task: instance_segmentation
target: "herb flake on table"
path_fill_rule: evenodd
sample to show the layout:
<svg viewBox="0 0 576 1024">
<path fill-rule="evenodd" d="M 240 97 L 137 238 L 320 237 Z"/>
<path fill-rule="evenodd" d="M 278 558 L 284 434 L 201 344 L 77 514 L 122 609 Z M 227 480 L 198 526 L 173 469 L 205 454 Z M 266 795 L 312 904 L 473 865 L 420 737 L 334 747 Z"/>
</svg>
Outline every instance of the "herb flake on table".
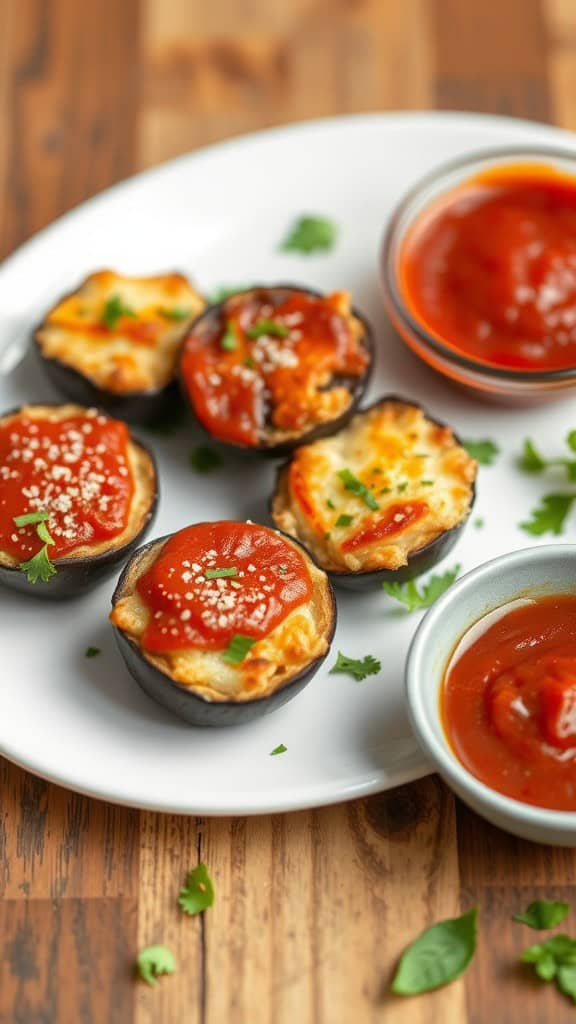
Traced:
<svg viewBox="0 0 576 1024">
<path fill-rule="evenodd" d="M 570 906 L 567 902 L 540 900 L 536 900 L 529 905 L 524 913 L 513 915 L 512 919 L 516 922 L 526 924 L 531 928 L 537 930 L 543 930 L 555 927 L 562 922 L 566 918 L 570 911 Z"/>
<path fill-rule="evenodd" d="M 188 873 L 185 884 L 179 891 L 178 902 L 182 910 L 190 915 L 195 915 L 204 911 L 214 903 L 214 887 L 205 864 L 200 863 Z"/>
<path fill-rule="evenodd" d="M 566 934 L 556 934 L 543 943 L 535 944 L 524 951 L 521 958 L 523 963 L 531 964 L 539 978 L 544 981 L 555 981 L 558 989 L 576 1003 L 576 940 Z"/>
<path fill-rule="evenodd" d="M 125 304 L 120 295 L 114 293 L 107 301 L 104 307 L 102 315 L 102 324 L 111 330 L 115 329 L 119 320 L 123 317 L 136 318 L 137 314 L 132 308 Z"/>
<path fill-rule="evenodd" d="M 137 971 L 141 979 L 151 986 L 156 985 L 158 977 L 162 975 L 166 975 L 174 973 L 176 969 L 176 961 L 174 956 L 170 950 L 165 946 L 161 945 L 156 945 L 143 948 L 138 955 L 136 963 Z"/>
<path fill-rule="evenodd" d="M 477 941 L 477 922 L 478 908 L 474 908 L 457 918 L 445 920 L 437 923 L 425 931 L 406 949 L 401 958 L 391 986 L 393 992 L 398 995 L 415 995 L 441 987 L 462 975 L 469 965 L 475 953 Z"/>
<path fill-rule="evenodd" d="M 198 446 L 190 452 L 190 464 L 195 471 L 202 474 L 208 474 L 220 468 L 223 464 L 223 459 L 219 452 L 214 449 L 207 446 Z"/>
<path fill-rule="evenodd" d="M 461 442 L 470 456 L 476 460 L 480 465 L 487 466 L 491 466 L 500 452 L 499 446 L 493 441 L 489 439 L 482 439 L 478 440 L 466 439 Z"/>
<path fill-rule="evenodd" d="M 379 504 L 376 500 L 372 491 L 355 476 L 347 467 L 337 472 L 337 474 L 344 486 L 348 491 L 361 499 L 370 509 L 374 511 L 379 509 Z"/>
<path fill-rule="evenodd" d="M 350 675 L 357 681 L 361 681 L 371 675 L 375 675 L 381 671 L 381 662 L 371 655 L 367 655 L 360 659 L 349 658 L 338 650 L 337 661 L 330 670 L 330 674 L 336 674 L 341 673 Z"/>
<path fill-rule="evenodd" d="M 93 658 L 101 654 L 101 649 L 93 646 L 88 646 L 85 651 L 85 658 Z"/>
<path fill-rule="evenodd" d="M 442 575 L 435 575 L 423 585 L 420 591 L 417 583 L 414 579 L 404 583 L 394 582 L 383 582 L 383 588 L 388 595 L 404 605 L 409 612 L 429 608 L 455 581 L 462 567 L 459 564 Z"/>
<path fill-rule="evenodd" d="M 270 756 L 274 756 L 279 755 L 287 751 L 288 748 L 282 743 L 281 743 L 270 752 Z"/>
<path fill-rule="evenodd" d="M 532 510 L 530 519 L 520 523 L 520 528 L 531 535 L 538 536 L 548 533 L 559 535 L 563 532 L 565 521 L 576 498 L 576 494 L 562 493 L 555 493 L 543 496 L 539 506 Z"/>
<path fill-rule="evenodd" d="M 329 251 L 334 247 L 337 237 L 337 229 L 335 223 L 327 218 L 319 216 L 305 215 L 297 219 L 279 247 L 284 251 L 292 251 L 307 255 L 314 252 Z"/>
</svg>

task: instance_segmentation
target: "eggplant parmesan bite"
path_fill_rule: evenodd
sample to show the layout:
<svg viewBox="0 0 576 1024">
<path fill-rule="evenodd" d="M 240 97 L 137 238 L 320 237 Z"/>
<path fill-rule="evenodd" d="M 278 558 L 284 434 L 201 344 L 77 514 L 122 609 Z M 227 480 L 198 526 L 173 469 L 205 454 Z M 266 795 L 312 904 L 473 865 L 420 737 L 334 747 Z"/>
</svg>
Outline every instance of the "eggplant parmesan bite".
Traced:
<svg viewBox="0 0 576 1024">
<path fill-rule="evenodd" d="M 297 449 L 290 461 L 280 469 L 271 505 L 273 521 L 284 531 L 306 545 L 319 564 L 337 583 L 360 590 L 392 580 L 406 581 L 431 568 L 451 550 L 466 523 L 474 501 L 477 464 L 460 443 L 450 427 L 431 419 L 419 405 L 394 397 L 386 397 L 356 414 L 345 429 L 336 435 Z"/>
<path fill-rule="evenodd" d="M 257 450 L 275 455 L 289 452 L 297 445 L 334 432 L 348 420 L 364 393 L 372 366 L 374 345 L 370 326 L 351 305 L 349 292 L 341 291 L 327 295 L 291 285 L 257 286 L 228 297 L 204 312 L 190 328 L 181 351 L 180 372 L 184 393 L 202 427 L 219 441 L 248 450 Z"/>
<path fill-rule="evenodd" d="M 328 653 L 335 627 L 336 606 L 328 578 L 298 543 L 267 527 L 247 522 L 200 522 L 144 546 L 135 553 L 122 574 L 112 600 L 113 608 L 110 617 L 121 653 L 131 674 L 149 696 L 191 724 L 217 726 L 246 722 L 271 711 L 296 695 L 311 679 Z"/>
<path fill-rule="evenodd" d="M 147 422 L 161 417 L 179 397 L 175 374 L 180 344 L 191 323 L 205 307 L 205 302 L 183 275 L 176 273 L 147 277 L 124 277 L 111 270 L 102 270 L 87 277 L 77 290 L 65 297 L 49 311 L 35 334 L 35 345 L 43 367 L 54 385 L 72 400 L 88 405 L 96 405 L 128 420 Z"/>
<path fill-rule="evenodd" d="M 143 539 L 154 516 L 157 502 L 157 479 L 154 461 L 148 449 L 131 436 L 125 423 L 110 418 L 95 409 L 70 404 L 58 406 L 28 405 L 0 416 L 0 584 L 40 597 L 61 598 L 79 595 L 113 574 Z"/>
</svg>

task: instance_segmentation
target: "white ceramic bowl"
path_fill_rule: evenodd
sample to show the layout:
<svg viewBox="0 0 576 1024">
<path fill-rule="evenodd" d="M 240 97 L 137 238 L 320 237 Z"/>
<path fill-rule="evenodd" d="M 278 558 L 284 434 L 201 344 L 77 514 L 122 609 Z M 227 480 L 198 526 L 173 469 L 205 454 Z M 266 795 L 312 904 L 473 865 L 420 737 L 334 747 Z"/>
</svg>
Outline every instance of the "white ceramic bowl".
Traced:
<svg viewBox="0 0 576 1024">
<path fill-rule="evenodd" d="M 527 839 L 555 845 L 576 846 L 576 813 L 542 808 L 521 802 L 497 792 L 481 782 L 467 770 L 452 752 L 442 726 L 440 714 L 440 690 L 447 663 L 458 641 L 470 626 L 487 613 L 519 597 L 536 597 L 558 593 L 576 593 L 576 545 L 558 545 L 520 550 L 489 561 L 462 577 L 438 600 L 425 616 L 415 634 L 406 663 L 406 696 L 412 726 L 419 742 L 438 772 L 463 801 L 479 814 L 500 828 Z"/>
</svg>

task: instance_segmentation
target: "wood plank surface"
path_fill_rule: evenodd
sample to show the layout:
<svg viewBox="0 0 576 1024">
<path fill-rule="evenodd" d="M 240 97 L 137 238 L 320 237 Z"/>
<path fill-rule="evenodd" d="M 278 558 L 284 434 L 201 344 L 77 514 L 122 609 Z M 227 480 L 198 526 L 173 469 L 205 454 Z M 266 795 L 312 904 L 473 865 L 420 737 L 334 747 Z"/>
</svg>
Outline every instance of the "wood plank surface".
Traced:
<svg viewBox="0 0 576 1024">
<path fill-rule="evenodd" d="M 348 805 L 295 814 L 248 819 L 191 819 L 115 808 L 63 791 L 1 761 L 0 777 L 0 1024 L 329 1024 L 547 1024 L 573 1020 L 574 1010 L 551 989 L 534 983 L 514 963 L 528 938 L 509 916 L 536 896 L 576 898 L 576 859 L 572 851 L 544 849 L 506 837 L 460 806 L 435 777 Z M 224 137 L 282 122 L 348 111 L 428 107 L 466 108 L 551 120 L 576 130 L 576 15 L 573 0 L 297 0 L 95 0 L 0 0 L 0 244 L 2 256 L 68 207 L 133 171 Z M 426 925 L 480 904 L 484 945 L 466 979 L 423 999 L 400 1000 L 387 994 L 391 973 L 403 946 Z M 177 893 L 186 873 L 200 858 L 206 862 L 218 888 L 216 904 L 203 918 L 187 918 L 177 908 Z M 178 973 L 152 989 L 133 981 L 133 961 L 138 948 L 158 941 L 171 945 L 179 963 Z"/>
</svg>

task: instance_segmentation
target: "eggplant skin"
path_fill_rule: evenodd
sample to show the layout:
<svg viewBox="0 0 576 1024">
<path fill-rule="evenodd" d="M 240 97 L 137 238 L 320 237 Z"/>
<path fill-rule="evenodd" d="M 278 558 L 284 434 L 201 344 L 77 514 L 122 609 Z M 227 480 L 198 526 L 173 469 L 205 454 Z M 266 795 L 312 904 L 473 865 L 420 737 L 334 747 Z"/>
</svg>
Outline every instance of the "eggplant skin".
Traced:
<svg viewBox="0 0 576 1024">
<path fill-rule="evenodd" d="M 248 701 L 208 701 L 188 687 L 176 682 L 168 675 L 147 660 L 140 645 L 116 626 L 112 626 L 117 645 L 129 672 L 147 696 L 190 725 L 202 727 L 225 727 L 245 724 L 271 713 L 297 696 L 312 679 L 329 654 L 336 627 L 337 611 L 335 596 L 328 581 L 328 591 L 331 609 L 331 623 L 325 653 L 315 659 L 296 675 L 287 679 L 271 694 Z M 123 570 L 112 598 L 112 607 L 119 601 L 130 578 L 132 562 L 140 557 L 153 546 L 164 544 L 169 537 L 165 536 L 145 545 L 133 554 L 130 561 Z M 304 553 L 312 560 L 305 548 Z M 294 545 L 294 538 L 288 538 Z"/>
<path fill-rule="evenodd" d="M 356 411 L 369 385 L 373 373 L 375 358 L 375 340 L 372 326 L 363 314 L 354 305 L 349 312 L 362 324 L 364 330 L 363 344 L 370 358 L 365 372 L 350 382 L 348 387 L 351 395 L 350 405 L 337 417 L 322 423 L 295 437 L 274 443 L 263 442 L 255 446 L 244 445 L 221 439 L 212 434 L 196 416 L 194 407 L 187 389 L 180 362 L 178 373 L 181 391 L 188 406 L 206 437 L 234 450 L 256 455 L 277 458 L 287 456 L 297 447 L 334 434 L 344 427 Z M 262 290 L 286 289 L 305 293 L 321 299 L 324 293 L 307 286 L 281 282 L 272 284 L 255 284 L 251 287 L 233 294 L 248 294 Z M 181 353 L 183 352 L 187 336 L 203 319 L 219 315 L 225 299 L 207 307 L 191 325 L 183 342 Z"/>
<path fill-rule="evenodd" d="M 434 568 L 448 556 L 458 542 L 467 525 L 476 500 L 476 481 L 471 484 L 471 495 L 466 514 L 455 526 L 442 532 L 432 541 L 408 555 L 407 564 L 396 569 L 382 568 L 367 570 L 357 570 L 335 569 L 324 566 L 314 552 L 307 548 L 310 555 L 327 574 L 334 586 L 343 589 L 356 592 L 378 591 L 384 583 L 396 582 L 401 583 L 412 580 Z M 422 404 L 394 394 L 381 397 L 363 409 L 358 410 L 359 414 L 366 413 L 384 403 L 400 403 L 419 408 L 428 421 L 442 428 L 446 426 L 444 422 L 430 416 Z M 269 499 L 268 509 L 271 521 L 277 526 L 276 504 L 282 490 L 283 478 L 290 464 L 289 458 L 277 468 L 275 487 Z M 453 432 L 454 441 L 462 447 L 462 440 Z M 293 537 L 303 545 L 303 541 L 298 536 Z"/>
</svg>

